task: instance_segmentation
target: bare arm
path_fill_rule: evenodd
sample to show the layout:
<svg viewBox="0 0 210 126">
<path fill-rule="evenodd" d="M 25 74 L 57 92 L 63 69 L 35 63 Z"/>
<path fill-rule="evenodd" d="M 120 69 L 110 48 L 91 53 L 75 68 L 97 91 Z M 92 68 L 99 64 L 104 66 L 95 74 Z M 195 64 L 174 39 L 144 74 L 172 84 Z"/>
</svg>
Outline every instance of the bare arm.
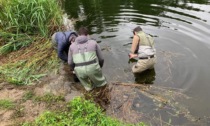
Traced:
<svg viewBox="0 0 210 126">
<path fill-rule="evenodd" d="M 139 55 L 135 54 L 135 50 L 136 50 L 140 39 L 138 39 L 140 38 L 136 35 L 135 34 L 132 42 L 131 51 L 129 55 L 130 60 L 132 58 L 138 57 L 137 56 Z"/>
<path fill-rule="evenodd" d="M 135 34 L 132 42 L 131 51 L 131 53 L 135 54 L 134 53 L 138 45 L 139 41 L 139 37 L 136 35 Z"/>
</svg>

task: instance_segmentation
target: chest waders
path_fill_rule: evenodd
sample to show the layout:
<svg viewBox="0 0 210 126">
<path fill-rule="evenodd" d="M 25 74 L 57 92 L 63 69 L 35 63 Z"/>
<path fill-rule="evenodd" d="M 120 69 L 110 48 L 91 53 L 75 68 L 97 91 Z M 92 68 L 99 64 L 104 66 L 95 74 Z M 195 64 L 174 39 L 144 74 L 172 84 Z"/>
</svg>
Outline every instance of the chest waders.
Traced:
<svg viewBox="0 0 210 126">
<path fill-rule="evenodd" d="M 149 35 L 148 35 L 142 31 L 140 32 L 137 33 L 137 34 L 140 38 L 140 42 L 141 44 L 139 45 L 143 46 L 147 46 L 154 47 L 154 42 L 153 38 Z"/>
<path fill-rule="evenodd" d="M 139 58 L 136 64 L 134 66 L 133 64 L 132 71 L 134 73 L 140 73 L 148 69 L 150 69 L 154 68 L 154 64 L 156 63 L 155 51 L 154 46 L 154 42 L 153 38 L 149 35 L 148 35 L 141 31 L 142 32 L 137 33 L 137 34 L 140 38 L 140 42 L 138 52 L 138 56 Z"/>
<path fill-rule="evenodd" d="M 138 56 L 141 57 L 153 56 L 155 55 L 154 40 L 150 35 L 148 35 L 142 31 L 141 31 L 137 33 L 137 37 L 138 35 L 140 39 L 140 43 L 138 45 Z"/>
<path fill-rule="evenodd" d="M 78 43 L 77 46 L 79 53 L 75 54 L 73 54 L 73 62 L 75 63 L 75 67 L 74 69 L 77 76 L 81 83 L 84 87 L 86 90 L 90 90 L 94 88 L 95 87 L 99 87 L 105 85 L 106 83 L 105 77 L 102 74 L 101 68 L 100 67 L 98 61 L 97 55 L 95 51 L 87 51 L 88 42 L 86 42 L 86 44 L 84 48 L 83 47 L 83 52 L 81 52 L 81 49 Z"/>
</svg>

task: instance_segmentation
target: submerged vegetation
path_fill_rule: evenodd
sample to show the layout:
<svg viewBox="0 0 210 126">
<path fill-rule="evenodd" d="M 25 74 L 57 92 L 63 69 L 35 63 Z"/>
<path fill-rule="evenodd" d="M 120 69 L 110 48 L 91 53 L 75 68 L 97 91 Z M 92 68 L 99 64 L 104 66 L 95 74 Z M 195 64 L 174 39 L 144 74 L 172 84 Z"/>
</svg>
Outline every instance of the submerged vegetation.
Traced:
<svg viewBox="0 0 210 126">
<path fill-rule="evenodd" d="M 0 81 L 5 81 L 19 85 L 23 85 L 30 84 L 33 82 L 46 75 L 47 69 L 51 69 L 57 65 L 58 65 L 58 61 L 54 52 L 50 44 L 49 38 L 52 34 L 52 33 L 61 28 L 62 20 L 62 14 L 63 12 L 57 0 L 33 0 L 29 1 L 25 0 L 10 0 L 6 1 L 4 0 L 0 0 L 0 55 L 1 59 L 0 66 Z"/>
</svg>

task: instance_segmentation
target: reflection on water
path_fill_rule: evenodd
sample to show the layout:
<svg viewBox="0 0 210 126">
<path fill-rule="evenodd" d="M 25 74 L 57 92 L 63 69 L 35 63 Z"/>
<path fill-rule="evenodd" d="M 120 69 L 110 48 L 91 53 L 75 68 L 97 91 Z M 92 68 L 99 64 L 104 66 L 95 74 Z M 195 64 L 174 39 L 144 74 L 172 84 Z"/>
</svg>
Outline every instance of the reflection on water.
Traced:
<svg viewBox="0 0 210 126">
<path fill-rule="evenodd" d="M 131 0 L 127 1 L 123 0 L 102 0 L 98 1 L 90 0 L 73 0 L 65 2 L 64 7 L 67 12 L 71 17 L 80 19 L 80 22 L 77 23 L 77 27 L 82 25 L 90 27 L 92 33 L 100 33 L 104 31 L 111 31 L 108 27 L 112 27 L 113 32 L 119 29 L 114 29 L 114 27 L 121 23 L 127 23 L 134 22 L 137 24 L 142 24 L 144 23 L 148 25 L 155 26 L 163 26 L 163 23 L 171 23 L 167 22 L 159 18 L 168 18 L 187 23 L 191 24 L 192 22 L 189 20 L 183 19 L 181 16 L 207 21 L 207 20 L 192 13 L 186 13 L 185 11 L 191 12 L 194 11 L 198 12 L 199 11 L 205 11 L 199 7 L 194 7 L 189 3 L 206 4 L 210 2 L 207 0 L 189 0 L 191 1 L 185 0 L 186 1 L 180 0 L 156 0 L 158 1 L 150 0 L 145 1 Z M 175 14 L 178 16 L 173 16 Z"/>
<path fill-rule="evenodd" d="M 73 18 L 77 18 L 78 20 L 75 27 L 76 29 L 81 26 L 87 26 L 91 33 L 91 37 L 98 41 L 103 51 L 105 62 L 103 69 L 103 71 L 108 81 L 138 82 L 147 83 L 151 82 L 153 85 L 183 89 L 192 99 L 181 101 L 191 108 L 191 113 L 198 116 L 210 116 L 210 99 L 209 84 L 210 80 L 209 76 L 210 72 L 210 66 L 209 68 L 210 60 L 209 56 L 210 50 L 210 34 L 209 30 L 210 26 L 210 0 L 145 0 L 147 1 L 139 0 L 67 0 L 62 4 L 68 14 Z M 128 63 L 128 53 L 130 49 L 132 40 L 132 29 L 138 25 L 141 26 L 145 32 L 155 37 L 155 44 L 157 51 L 157 63 L 153 72 L 144 73 L 135 78 L 131 71 L 131 68 L 134 63 Z"/>
</svg>

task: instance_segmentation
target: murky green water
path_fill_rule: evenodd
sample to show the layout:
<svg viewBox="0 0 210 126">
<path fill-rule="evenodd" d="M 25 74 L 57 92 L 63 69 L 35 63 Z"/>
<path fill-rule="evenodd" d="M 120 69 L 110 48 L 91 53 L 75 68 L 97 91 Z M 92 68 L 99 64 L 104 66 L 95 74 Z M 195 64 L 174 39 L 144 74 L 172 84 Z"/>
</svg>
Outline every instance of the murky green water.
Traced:
<svg viewBox="0 0 210 126">
<path fill-rule="evenodd" d="M 67 13 L 74 18 L 78 18 L 79 20 L 76 25 L 76 29 L 80 26 L 86 26 L 90 29 L 92 38 L 95 38 L 99 43 L 103 51 L 105 59 L 105 63 L 103 71 L 109 82 L 110 81 L 120 81 L 133 83 L 136 81 L 140 83 L 153 83 L 154 85 L 161 86 L 183 89 L 183 92 L 192 98 L 181 102 L 187 106 L 188 106 L 192 114 L 198 117 L 210 116 L 210 60 L 209 56 L 210 52 L 210 0 L 128 0 L 69 0 L 64 3 L 64 7 Z M 128 53 L 131 47 L 132 35 L 132 29 L 138 25 L 141 26 L 145 32 L 150 34 L 155 37 L 157 53 L 157 63 L 154 70 L 142 74 L 136 79 L 131 72 L 131 67 L 133 64 L 128 62 Z"/>
</svg>

